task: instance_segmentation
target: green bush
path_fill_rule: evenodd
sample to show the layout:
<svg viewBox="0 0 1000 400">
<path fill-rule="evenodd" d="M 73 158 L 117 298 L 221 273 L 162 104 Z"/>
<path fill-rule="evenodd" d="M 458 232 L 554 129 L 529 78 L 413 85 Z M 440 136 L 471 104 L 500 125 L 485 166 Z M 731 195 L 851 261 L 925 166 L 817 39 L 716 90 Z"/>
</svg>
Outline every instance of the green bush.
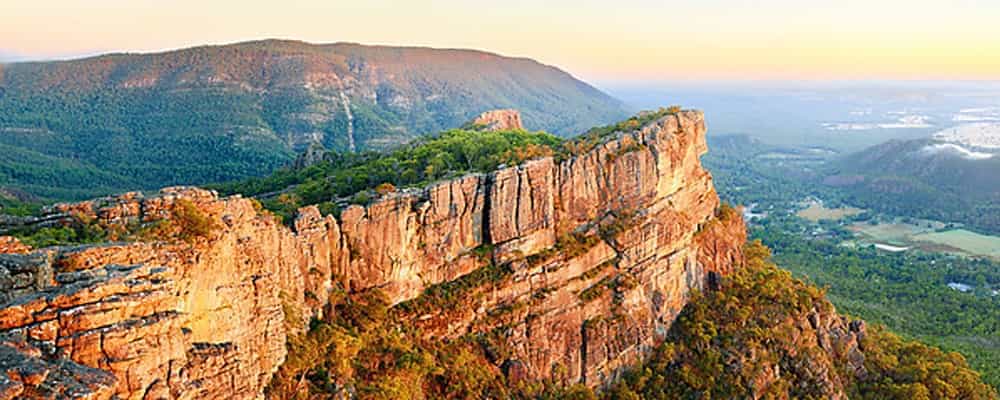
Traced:
<svg viewBox="0 0 1000 400">
<path fill-rule="evenodd" d="M 302 169 L 285 169 L 265 178 L 258 178 L 216 186 L 221 192 L 254 195 L 276 192 L 292 187 L 291 193 L 301 198 L 299 206 L 345 198 L 368 189 L 379 189 L 387 194 L 390 188 L 422 186 L 434 181 L 470 172 L 489 172 L 501 165 L 516 165 L 528 159 L 546 155 L 552 152 L 540 149 L 552 149 L 562 141 L 558 138 L 543 132 L 509 131 L 491 132 L 483 131 L 449 130 L 387 153 L 332 153 L 325 162 Z"/>
<path fill-rule="evenodd" d="M 66 226 L 50 227 L 46 227 L 35 230 L 10 232 L 23 243 L 34 248 L 42 248 L 52 246 L 77 244 L 96 243 L 107 240 L 107 236 L 104 229 L 97 225 L 74 222 Z"/>
<path fill-rule="evenodd" d="M 207 238 L 220 227 L 217 222 L 198 208 L 194 203 L 187 199 L 179 199 L 172 207 L 170 217 L 150 223 L 131 236 L 136 239 L 149 241 L 154 240 L 180 240 L 192 244 L 200 238 Z"/>
<path fill-rule="evenodd" d="M 210 216 L 205 214 L 193 203 L 189 200 L 185 199 L 181 199 L 174 205 L 173 214 L 173 219 L 179 228 L 178 238 L 182 240 L 191 242 L 197 238 L 202 238 L 209 237 L 218 227 L 216 223 Z"/>
</svg>

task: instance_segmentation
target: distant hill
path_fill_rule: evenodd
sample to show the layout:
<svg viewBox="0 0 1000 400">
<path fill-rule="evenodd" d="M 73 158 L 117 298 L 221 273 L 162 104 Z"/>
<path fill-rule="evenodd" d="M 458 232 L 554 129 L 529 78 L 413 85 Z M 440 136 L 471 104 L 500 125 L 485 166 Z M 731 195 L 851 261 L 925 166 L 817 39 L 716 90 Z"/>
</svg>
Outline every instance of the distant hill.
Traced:
<svg viewBox="0 0 1000 400">
<path fill-rule="evenodd" d="M 820 168 L 837 155 L 836 151 L 820 147 L 810 147 L 806 148 L 768 144 L 760 139 L 746 135 L 708 135 L 707 142 L 710 150 L 702 159 L 704 165 L 713 175 L 719 195 L 723 200 L 734 204 L 747 205 L 758 203 L 765 203 L 772 205 L 796 203 L 808 197 L 822 195 L 815 189 L 823 187 L 816 184 Z"/>
<path fill-rule="evenodd" d="M 374 46 L 345 43 L 318 45 L 292 41 L 269 40 L 221 46 L 208 46 L 154 54 L 112 54 L 72 61 L 0 64 L 0 187 L 18 189 L 49 198 L 80 198 L 117 190 L 224 181 L 267 173 L 290 161 L 294 154 L 315 142 L 334 150 L 381 149 L 404 143 L 420 135 L 459 125 L 487 109 L 516 108 L 522 112 L 527 129 L 541 129 L 566 136 L 625 117 L 625 107 L 618 101 L 558 69 L 525 58 L 510 58 L 480 51 Z"/>
<path fill-rule="evenodd" d="M 1000 149 L 971 147 L 964 144 L 937 139 L 919 139 L 915 140 L 893 140 L 844 157 L 834 163 L 823 183 L 844 189 L 858 205 L 889 213 L 964 223 L 984 231 L 1000 233 Z"/>
</svg>

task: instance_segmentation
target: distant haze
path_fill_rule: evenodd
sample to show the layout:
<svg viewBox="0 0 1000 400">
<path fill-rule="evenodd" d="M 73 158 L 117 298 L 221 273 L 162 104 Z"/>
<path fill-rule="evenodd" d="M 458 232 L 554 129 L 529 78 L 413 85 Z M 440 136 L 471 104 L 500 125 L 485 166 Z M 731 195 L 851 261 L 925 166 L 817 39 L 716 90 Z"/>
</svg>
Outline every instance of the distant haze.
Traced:
<svg viewBox="0 0 1000 400">
<path fill-rule="evenodd" d="M 151 51 L 273 37 L 321 43 L 347 41 L 364 43 L 483 49 L 506 55 L 527 57 L 558 66 L 588 80 L 725 79 L 1000 79 L 1000 2 L 980 0 L 850 0 L 830 1 L 764 0 L 709 0 L 698 2 L 631 0 L 612 2 L 592 0 L 512 1 L 496 2 L 462 0 L 422 1 L 350 1 L 292 0 L 283 2 L 207 1 L 181 0 L 166 2 L 142 0 L 43 0 L 35 1 L 5 1 L 0 8 L 0 50 L 33 59 L 93 54 L 95 48 L 119 51 Z"/>
<path fill-rule="evenodd" d="M 954 141 L 968 147 L 1000 146 L 1000 110 L 1000 82 L 877 81 L 779 82 L 748 82 L 719 81 L 715 82 L 664 82 L 623 85 L 600 81 L 597 85 L 635 109 L 648 109 L 667 104 L 678 104 L 706 111 L 710 135 L 745 134 L 775 145 L 812 147 L 817 146 L 850 153 L 892 139 L 909 139 L 928 138 L 935 133 L 944 131 L 955 137 Z"/>
<path fill-rule="evenodd" d="M 15 54 L 0 51 L 0 63 L 8 62 L 12 62 L 21 60 L 21 57 L 20 57 Z"/>
</svg>

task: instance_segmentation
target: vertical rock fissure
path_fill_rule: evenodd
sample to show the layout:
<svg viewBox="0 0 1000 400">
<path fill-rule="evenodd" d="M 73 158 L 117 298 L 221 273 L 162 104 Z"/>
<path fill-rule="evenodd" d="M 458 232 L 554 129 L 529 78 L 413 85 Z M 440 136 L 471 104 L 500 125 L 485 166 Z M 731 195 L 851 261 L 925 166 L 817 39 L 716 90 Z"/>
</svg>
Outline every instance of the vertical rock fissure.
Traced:
<svg viewBox="0 0 1000 400">
<path fill-rule="evenodd" d="M 613 167 L 612 163 L 608 162 L 607 157 L 602 158 L 601 155 L 606 153 L 606 146 L 593 153 L 596 159 L 594 164 L 596 169 L 597 179 L 594 180 L 600 182 L 604 185 L 598 185 L 599 197 L 602 200 L 606 202 L 611 202 L 613 195 L 610 190 L 611 186 L 611 175 L 610 167 Z M 609 165 L 605 165 L 606 162 Z"/>
<path fill-rule="evenodd" d="M 533 184 L 535 179 L 527 169 L 525 171 L 525 179 L 527 182 L 527 198 L 529 203 L 528 210 L 535 210 L 536 205 L 535 200 L 535 193 Z M 542 221 L 547 227 L 548 221 Z M 536 229 L 537 227 L 532 226 L 528 229 Z M 548 191 L 552 190 L 551 188 L 547 188 L 544 190 Z"/>
<path fill-rule="evenodd" d="M 521 201 L 523 197 L 523 193 L 527 174 L 527 171 L 517 166 L 516 183 L 516 195 L 514 203 L 514 230 L 515 234 L 520 234 L 522 231 L 521 220 L 522 206 Z"/>
<path fill-rule="evenodd" d="M 580 354 L 580 383 L 587 384 L 587 347 L 588 343 L 587 328 L 587 321 L 585 320 L 581 326 L 581 331 L 580 333 L 581 337 Z"/>
<path fill-rule="evenodd" d="M 485 213 L 485 193 L 483 192 L 485 185 L 484 180 L 481 176 L 477 176 L 475 189 L 470 198 L 465 198 L 465 203 L 463 213 L 462 215 L 469 215 L 473 216 L 473 232 L 475 232 L 476 221 L 475 223 L 476 204 L 477 200 L 480 196 L 483 196 L 483 205 L 484 209 L 479 212 Z M 474 238 L 474 242 L 478 245 L 484 244 L 482 232 L 477 237 Z M 480 214 L 479 228 L 481 232 L 483 228 L 483 222 L 485 219 L 485 214 Z"/>
<path fill-rule="evenodd" d="M 495 173 L 489 174 L 483 180 L 484 199 L 483 203 L 482 218 L 481 243 L 485 245 L 492 244 L 491 223 L 492 225 L 491 217 L 493 197 L 492 196 L 493 188 L 495 184 Z"/>
</svg>

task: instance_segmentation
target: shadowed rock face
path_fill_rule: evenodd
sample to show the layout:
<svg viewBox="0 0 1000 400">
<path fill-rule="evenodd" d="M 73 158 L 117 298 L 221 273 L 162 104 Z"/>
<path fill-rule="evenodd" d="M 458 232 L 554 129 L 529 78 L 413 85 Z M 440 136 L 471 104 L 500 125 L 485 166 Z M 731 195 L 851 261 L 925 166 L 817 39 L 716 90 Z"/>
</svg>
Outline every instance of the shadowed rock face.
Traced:
<svg viewBox="0 0 1000 400">
<path fill-rule="evenodd" d="M 187 198 L 220 226 L 208 236 L 189 243 L 123 243 L 71 248 L 53 248 L 0 256 L 0 335 L 0 363 L 29 358 L 54 371 L 43 377 L 12 374 L 0 378 L 0 398 L 46 397 L 44 390 L 77 390 L 92 398 L 228 397 L 256 398 L 285 357 L 286 320 L 321 315 L 336 279 L 352 292 L 379 289 L 395 304 L 415 299 L 430 285 L 455 280 L 489 263 L 508 264 L 512 276 L 454 310 L 413 311 L 412 323 L 438 339 L 501 328 L 513 354 L 496 363 L 519 379 L 554 379 L 600 386 L 648 352 L 664 335 L 694 289 L 705 287 L 708 275 L 728 273 L 741 262 L 745 230 L 741 218 L 718 220 L 714 215 L 719 202 L 709 175 L 698 159 L 706 150 L 704 117 L 697 111 L 662 117 L 633 132 L 621 133 L 587 152 L 562 161 L 547 157 L 487 174 L 472 174 L 417 190 L 406 190 L 385 196 L 366 206 L 350 206 L 337 218 L 321 215 L 315 206 L 302 208 L 291 230 L 256 210 L 252 202 L 237 196 L 219 199 L 213 192 L 189 188 L 169 188 L 149 198 L 134 194 L 53 208 L 71 219 L 82 215 L 106 225 L 126 225 L 170 217 L 171 205 Z M 303 310 L 305 315 L 284 315 L 291 309 Z"/>
</svg>

